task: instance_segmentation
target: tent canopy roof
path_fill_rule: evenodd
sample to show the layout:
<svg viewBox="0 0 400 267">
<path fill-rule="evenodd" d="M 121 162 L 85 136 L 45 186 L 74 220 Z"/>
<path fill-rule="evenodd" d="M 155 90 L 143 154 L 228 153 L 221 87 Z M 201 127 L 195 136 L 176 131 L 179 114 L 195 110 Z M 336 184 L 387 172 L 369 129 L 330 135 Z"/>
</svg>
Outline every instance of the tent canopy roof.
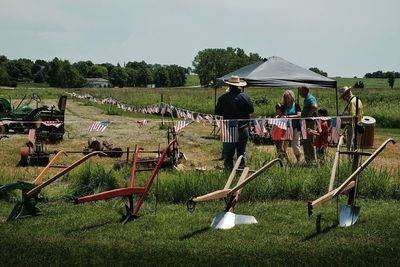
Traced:
<svg viewBox="0 0 400 267">
<path fill-rule="evenodd" d="M 274 56 L 241 68 L 225 75 L 217 79 L 219 83 L 224 81 L 222 80 L 228 80 L 231 75 L 236 75 L 247 82 L 248 86 L 277 87 L 292 87 L 307 86 L 311 88 L 336 88 L 336 81 L 328 78 L 302 67 L 298 66 L 279 57 Z"/>
</svg>

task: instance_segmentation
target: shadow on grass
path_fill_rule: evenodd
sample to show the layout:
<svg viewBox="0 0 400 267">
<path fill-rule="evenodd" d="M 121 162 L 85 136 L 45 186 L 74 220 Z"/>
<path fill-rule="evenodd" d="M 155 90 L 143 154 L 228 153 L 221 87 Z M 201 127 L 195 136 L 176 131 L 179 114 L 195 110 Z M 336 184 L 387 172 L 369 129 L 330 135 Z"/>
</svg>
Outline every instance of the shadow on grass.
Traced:
<svg viewBox="0 0 400 267">
<path fill-rule="evenodd" d="M 324 228 L 324 229 L 321 228 L 321 224 L 322 214 L 318 214 L 316 220 L 316 229 L 315 233 L 313 233 L 305 237 L 302 241 L 308 241 L 322 234 L 325 234 L 329 232 L 333 229 L 337 228 L 338 224 L 336 221 L 334 224 L 333 224 Z"/>
<path fill-rule="evenodd" d="M 69 235 L 73 235 L 88 231 L 102 227 L 108 225 L 115 224 L 117 223 L 112 221 L 109 221 L 101 223 L 90 225 L 89 225 L 77 228 L 78 229 L 72 229 L 64 231 L 64 235 L 66 236 Z"/>
<path fill-rule="evenodd" d="M 188 234 L 184 235 L 179 238 L 180 241 L 186 240 L 195 236 L 203 233 L 206 232 L 212 228 L 208 226 L 209 227 L 205 227 L 201 229 L 200 229 Z"/>
</svg>

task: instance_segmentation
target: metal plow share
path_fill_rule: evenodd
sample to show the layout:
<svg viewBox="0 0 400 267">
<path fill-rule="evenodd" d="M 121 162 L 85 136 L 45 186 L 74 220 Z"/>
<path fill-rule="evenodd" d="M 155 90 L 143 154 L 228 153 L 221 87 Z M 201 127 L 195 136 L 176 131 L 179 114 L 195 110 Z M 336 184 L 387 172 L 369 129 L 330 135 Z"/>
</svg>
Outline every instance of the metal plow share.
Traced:
<svg viewBox="0 0 400 267">
<path fill-rule="evenodd" d="M 58 179 L 93 156 L 100 154 L 106 155 L 102 152 L 94 152 L 87 155 L 78 160 L 69 166 L 61 165 L 56 164 L 64 154 L 66 157 L 67 155 L 64 150 L 60 150 L 54 157 L 47 165 L 34 180 L 33 182 L 17 181 L 17 182 L 4 185 L 0 186 L 0 193 L 15 190 L 21 190 L 22 194 L 21 200 L 17 202 L 9 216 L 7 221 L 34 216 L 42 214 L 41 210 L 36 206 L 40 200 L 39 194 L 43 188 L 49 185 Z M 43 176 L 52 168 L 64 168 L 62 170 L 50 178 L 43 182 Z"/>
<path fill-rule="evenodd" d="M 313 201 L 308 201 L 308 215 L 311 216 L 314 208 L 318 208 L 324 203 L 331 200 L 344 192 L 348 191 L 348 204 L 341 207 L 339 218 L 339 225 L 343 227 L 351 226 L 355 224 L 360 214 L 360 207 L 355 206 L 359 174 L 383 151 L 388 143 L 396 144 L 394 140 L 390 138 L 383 142 L 380 147 L 375 150 L 372 154 L 358 151 L 340 151 L 340 147 L 343 141 L 343 137 L 340 138 L 338 146 L 332 171 L 331 179 L 329 184 L 328 193 Z M 336 170 L 338 163 L 339 154 L 348 154 L 353 155 L 353 167 L 351 175 L 340 185 L 337 188 L 333 189 L 333 183 L 335 179 Z M 370 156 L 360 165 L 359 157 L 363 155 Z"/>
<path fill-rule="evenodd" d="M 151 170 L 151 174 L 146 183 L 145 186 L 135 186 L 135 182 L 137 177 L 137 172 L 144 171 L 143 169 L 138 169 L 137 165 L 139 161 L 139 153 L 148 153 L 151 151 L 145 151 L 141 148 L 139 146 L 135 146 L 134 156 L 130 180 L 130 186 L 125 188 L 120 188 L 107 191 L 96 194 L 86 196 L 75 199 L 76 204 L 93 201 L 102 200 L 108 199 L 116 197 L 128 197 L 128 203 L 126 206 L 126 216 L 122 223 L 124 224 L 139 217 L 139 211 L 147 196 L 153 182 L 165 158 L 176 141 L 174 138 L 168 145 L 159 156 L 158 160 L 154 169 L 144 169 L 147 171 Z M 139 195 L 139 198 L 134 206 L 133 199 L 133 195 Z"/>
<path fill-rule="evenodd" d="M 236 215 L 233 210 L 239 198 L 240 193 L 245 186 L 272 166 L 278 162 L 282 167 L 283 165 L 281 159 L 274 159 L 266 164 L 258 170 L 253 172 L 250 176 L 247 176 L 250 171 L 249 167 L 245 167 L 244 169 L 238 169 L 243 156 L 239 156 L 223 189 L 212 192 L 204 195 L 189 199 L 187 202 L 187 209 L 191 212 L 193 212 L 197 203 L 207 201 L 223 198 L 225 199 L 226 206 L 224 211 L 219 213 L 213 220 L 210 227 L 217 229 L 228 229 L 232 228 L 236 225 L 243 224 L 253 224 L 258 222 L 253 216 L 243 215 Z M 238 171 L 242 171 L 237 183 L 233 188 L 230 187 Z"/>
</svg>

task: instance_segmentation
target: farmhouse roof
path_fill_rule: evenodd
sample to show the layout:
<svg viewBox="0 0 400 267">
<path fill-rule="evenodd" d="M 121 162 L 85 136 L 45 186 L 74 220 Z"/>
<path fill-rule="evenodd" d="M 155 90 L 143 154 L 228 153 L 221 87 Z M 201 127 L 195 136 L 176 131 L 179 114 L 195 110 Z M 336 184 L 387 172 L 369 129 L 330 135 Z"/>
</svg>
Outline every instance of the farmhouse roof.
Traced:
<svg viewBox="0 0 400 267">
<path fill-rule="evenodd" d="M 309 70 L 294 64 L 279 57 L 274 56 L 241 68 L 225 75 L 217 79 L 220 83 L 224 80 L 228 80 L 232 75 L 236 75 L 247 82 L 247 86 L 277 87 L 294 87 L 305 86 L 317 88 L 336 88 L 336 81 L 328 78 Z"/>
</svg>

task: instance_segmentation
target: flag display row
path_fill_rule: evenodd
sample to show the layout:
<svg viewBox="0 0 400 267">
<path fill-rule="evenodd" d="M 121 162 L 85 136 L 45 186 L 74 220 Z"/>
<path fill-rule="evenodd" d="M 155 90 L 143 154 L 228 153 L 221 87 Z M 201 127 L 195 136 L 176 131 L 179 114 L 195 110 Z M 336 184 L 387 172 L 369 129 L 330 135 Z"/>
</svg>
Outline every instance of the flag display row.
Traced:
<svg viewBox="0 0 400 267">
<path fill-rule="evenodd" d="M 125 111 L 148 114 L 153 114 L 182 119 L 175 121 L 174 126 L 175 132 L 179 132 L 187 126 L 195 122 L 205 125 L 205 123 L 214 123 L 221 130 L 221 141 L 236 142 L 237 136 L 235 127 L 221 116 L 196 112 L 173 106 L 167 103 L 162 102 L 146 106 L 135 106 L 124 103 L 111 97 L 103 98 L 95 97 L 89 94 L 80 95 L 74 92 L 69 94 L 74 98 L 85 99 L 95 103 L 102 104 L 113 105 Z M 279 140 L 289 140 L 293 139 L 293 133 L 292 120 L 299 120 L 300 124 L 301 138 L 307 139 L 307 130 L 304 118 L 273 118 L 259 117 L 248 121 L 253 125 L 255 134 L 264 137 L 268 132 L 273 138 L 279 138 Z M 314 117 L 309 119 L 315 120 L 318 129 L 321 120 L 330 120 L 330 126 L 331 138 L 333 142 L 338 143 L 341 121 L 340 117 Z M 149 120 L 137 121 L 139 127 L 141 128 L 149 124 Z M 238 120 L 229 120 L 232 121 Z"/>
</svg>

